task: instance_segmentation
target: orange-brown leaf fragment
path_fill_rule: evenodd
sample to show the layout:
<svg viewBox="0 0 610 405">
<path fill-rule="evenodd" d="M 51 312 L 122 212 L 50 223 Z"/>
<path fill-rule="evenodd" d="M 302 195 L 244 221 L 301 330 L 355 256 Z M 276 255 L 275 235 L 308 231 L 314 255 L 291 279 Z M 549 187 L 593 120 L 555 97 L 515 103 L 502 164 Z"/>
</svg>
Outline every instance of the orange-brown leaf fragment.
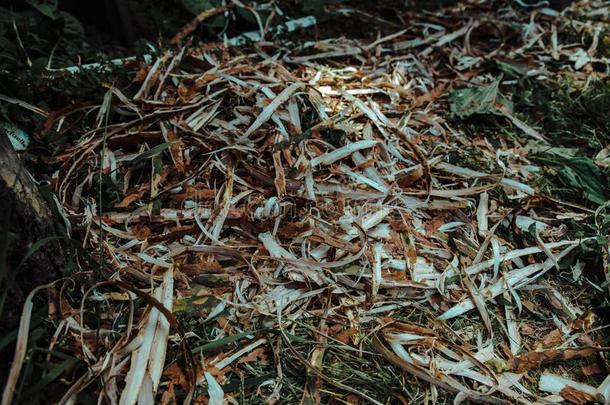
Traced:
<svg viewBox="0 0 610 405">
<path fill-rule="evenodd" d="M 535 351 L 522 354 L 522 355 L 511 358 L 508 362 L 509 367 L 514 371 L 519 373 L 540 368 L 542 366 L 551 363 L 562 361 L 585 358 L 594 355 L 600 351 L 607 350 L 603 348 L 586 347 L 584 348 L 570 349 L 562 350 L 552 349 L 541 351 Z"/>
<path fill-rule="evenodd" d="M 240 358 L 237 362 L 238 364 L 252 362 L 259 360 L 262 364 L 266 364 L 269 362 L 268 361 L 266 353 L 266 348 L 262 347 L 260 347 L 251 351 L 251 352 L 244 356 Z"/>
<path fill-rule="evenodd" d="M 167 136 L 168 140 L 171 142 L 170 151 L 171 156 L 175 164 L 176 169 L 180 173 L 185 173 L 185 164 L 183 156 L 184 144 L 174 131 L 168 131 Z"/>
<path fill-rule="evenodd" d="M 170 384 L 174 385 L 178 385 L 184 388 L 188 388 L 189 384 L 185 375 L 177 363 L 173 363 L 163 371 L 163 377 L 167 380 L 169 380 Z"/>
<path fill-rule="evenodd" d="M 352 344 L 352 340 L 354 335 L 356 334 L 357 330 L 356 328 L 349 328 L 341 331 L 334 336 L 335 338 L 336 339 L 345 344 Z"/>
<path fill-rule="evenodd" d="M 592 395 L 584 392 L 569 386 L 567 386 L 559 392 L 560 396 L 571 403 L 579 405 L 583 405 L 588 403 L 592 403 L 596 398 Z"/>
<path fill-rule="evenodd" d="M 588 365 L 581 368 L 582 373 L 586 376 L 590 376 L 604 374 L 605 372 L 604 368 L 598 363 L 593 363 Z"/>
<path fill-rule="evenodd" d="M 144 81 L 147 75 L 150 68 L 150 66 L 145 63 L 141 63 L 139 68 L 136 74 L 133 79 L 134 84 L 135 83 L 139 83 Z"/>
<path fill-rule="evenodd" d="M 141 193 L 139 192 L 135 192 L 137 193 L 130 194 L 124 197 L 122 201 L 115 205 L 115 208 L 126 208 L 136 201 L 138 201 L 141 197 Z"/>
<path fill-rule="evenodd" d="M 542 348 L 550 348 L 555 347 L 559 345 L 563 342 L 562 336 L 562 332 L 558 329 L 554 329 L 542 338 L 542 340 L 537 343 L 536 346 Z"/>
</svg>

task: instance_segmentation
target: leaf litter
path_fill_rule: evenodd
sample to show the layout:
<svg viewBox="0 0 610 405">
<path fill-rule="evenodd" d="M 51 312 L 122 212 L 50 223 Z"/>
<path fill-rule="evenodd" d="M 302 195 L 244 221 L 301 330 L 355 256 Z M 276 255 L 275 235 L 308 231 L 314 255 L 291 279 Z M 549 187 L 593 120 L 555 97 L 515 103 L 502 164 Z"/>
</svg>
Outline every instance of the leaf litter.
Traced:
<svg viewBox="0 0 610 405">
<path fill-rule="evenodd" d="M 607 318 L 594 316 L 594 295 L 608 294 L 608 190 L 597 186 L 607 174 L 608 139 L 590 156 L 553 154 L 564 143 L 519 109 L 512 91 L 520 81 L 607 81 L 610 59 L 597 49 L 607 38 L 610 11 L 606 2 L 582 0 L 562 11 L 524 6 L 519 2 L 498 2 L 497 7 L 468 3 L 413 15 L 408 27 L 371 40 L 341 37 L 297 43 L 277 37 L 239 46 L 201 44 L 166 50 L 153 64 L 140 66 L 133 98 L 110 84 L 103 101 L 52 118 L 44 127 L 71 133 L 72 144 L 55 156 L 54 188 L 76 238 L 99 259 L 60 283 L 57 342 L 85 365 L 69 373 L 60 403 L 73 403 L 85 390 L 110 403 L 324 403 L 388 403 L 470 401 L 489 403 L 609 402 Z M 540 173 L 554 169 L 563 183 L 584 193 L 578 202 L 540 188 Z M 11 370 L 11 384 L 15 386 L 24 355 L 22 345 Z M 492 122 L 491 129 L 468 130 L 471 121 Z M 598 262 L 584 259 L 588 248 L 599 245 Z M 15 388 L 6 387 L 2 403 L 9 403 Z M 23 324 L 18 338 L 28 340 Z M 548 162 L 569 161 L 562 167 Z"/>
</svg>

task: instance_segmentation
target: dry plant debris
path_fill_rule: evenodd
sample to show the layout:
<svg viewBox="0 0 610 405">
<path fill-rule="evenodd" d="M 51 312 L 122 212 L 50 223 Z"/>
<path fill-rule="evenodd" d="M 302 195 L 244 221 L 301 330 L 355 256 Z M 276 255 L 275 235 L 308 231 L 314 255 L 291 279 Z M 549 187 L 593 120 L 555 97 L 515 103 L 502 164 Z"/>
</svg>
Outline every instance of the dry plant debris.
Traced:
<svg viewBox="0 0 610 405">
<path fill-rule="evenodd" d="M 53 297 L 59 342 L 88 365 L 86 373 L 73 378 L 60 403 L 72 403 L 82 391 L 92 387 L 103 402 L 126 404 L 181 401 L 201 403 L 397 403 L 456 400 L 493 403 L 610 402 L 610 387 L 604 355 L 608 350 L 605 325 L 577 299 L 583 292 L 607 294 L 605 287 L 564 283 L 562 262 L 600 234 L 574 235 L 567 224 L 597 215 L 593 207 L 561 200 L 541 192 L 531 181 L 542 168 L 530 156 L 535 149 L 553 148 L 553 139 L 516 113 L 505 86 L 517 80 L 487 68 L 494 61 L 528 79 L 542 81 L 563 78 L 583 82 L 608 76 L 610 58 L 599 49 L 608 41 L 610 11 L 607 1 L 579 1 L 560 13 L 544 7 L 525 7 L 517 1 L 480 5 L 473 1 L 432 13 L 414 14 L 405 29 L 368 41 L 342 38 L 296 43 L 277 37 L 241 47 L 202 45 L 169 50 L 150 65 L 141 64 L 135 79 L 140 87 L 132 98 L 110 84 L 103 101 L 49 117 L 46 128 L 74 134 L 74 143 L 55 158 L 62 165 L 55 175 L 55 191 L 72 233 L 93 256 L 95 267 L 82 262 L 83 271 L 55 285 Z M 467 117 L 494 116 L 512 136 L 500 133 L 466 133 L 454 117 Z M 361 384 L 369 372 L 371 380 L 386 378 L 387 387 Z"/>
</svg>

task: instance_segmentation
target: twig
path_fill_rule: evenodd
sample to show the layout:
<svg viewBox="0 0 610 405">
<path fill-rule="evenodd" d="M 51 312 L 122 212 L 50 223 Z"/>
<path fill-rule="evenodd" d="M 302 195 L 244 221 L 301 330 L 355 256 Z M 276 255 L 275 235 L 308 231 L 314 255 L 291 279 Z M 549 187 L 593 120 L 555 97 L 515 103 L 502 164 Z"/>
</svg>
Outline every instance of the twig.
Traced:
<svg viewBox="0 0 610 405">
<path fill-rule="evenodd" d="M 188 23 L 181 28 L 179 32 L 172 37 L 169 44 L 175 45 L 180 43 L 186 37 L 193 33 L 201 23 L 209 18 L 224 12 L 230 9 L 235 5 L 232 4 L 214 8 L 202 11 Z"/>
</svg>

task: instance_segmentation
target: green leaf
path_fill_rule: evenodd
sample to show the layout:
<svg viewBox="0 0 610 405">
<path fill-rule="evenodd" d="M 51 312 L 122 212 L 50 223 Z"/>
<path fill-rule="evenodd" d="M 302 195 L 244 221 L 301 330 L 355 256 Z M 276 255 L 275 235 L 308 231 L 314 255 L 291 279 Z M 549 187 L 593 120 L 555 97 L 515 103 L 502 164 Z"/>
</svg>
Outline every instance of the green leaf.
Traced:
<svg viewBox="0 0 610 405">
<path fill-rule="evenodd" d="M 84 37 L 85 32 L 83 27 L 79 20 L 71 14 L 67 12 L 61 11 L 58 13 L 58 17 L 63 21 L 63 33 L 67 36 L 75 38 L 80 38 Z"/>
<path fill-rule="evenodd" d="M 252 24 L 256 24 L 257 22 L 255 17 L 253 13 L 249 9 L 242 7 L 236 7 L 235 9 L 238 15 L 242 18 L 248 22 Z"/>
<path fill-rule="evenodd" d="M 213 350 L 226 345 L 234 343 L 240 340 L 249 336 L 253 336 L 254 332 L 249 332 L 247 331 L 233 335 L 207 343 L 196 348 L 192 350 L 192 354 L 196 354 L 200 352 L 205 352 Z"/>
<path fill-rule="evenodd" d="M 509 77 L 518 78 L 525 76 L 527 72 L 527 68 L 521 65 L 505 62 L 498 60 L 495 61 L 498 69 L 504 73 Z"/>
<path fill-rule="evenodd" d="M 465 118 L 475 114 L 500 114 L 498 107 L 503 107 L 512 112 L 512 103 L 499 92 L 499 87 L 500 79 L 484 86 L 468 88 L 456 90 L 450 93 L 449 98 L 450 107 L 452 114 L 461 118 Z"/>
<path fill-rule="evenodd" d="M 18 269 L 35 253 L 46 244 L 53 241 L 63 239 L 69 239 L 65 236 L 50 236 L 39 240 L 32 244 L 19 264 L 16 269 Z"/>
<path fill-rule="evenodd" d="M 575 157 L 566 160 L 566 164 L 559 170 L 560 177 L 566 185 L 581 190 L 588 200 L 596 204 L 603 204 L 607 199 L 604 194 L 603 189 L 603 184 L 601 178 L 601 171 L 592 160 L 586 157 Z"/>
<path fill-rule="evenodd" d="M 31 71 L 33 75 L 37 76 L 41 75 L 46 72 L 46 67 L 48 64 L 49 59 L 46 57 L 42 56 L 34 59 L 32 61 Z"/>
<path fill-rule="evenodd" d="M 269 373 L 258 377 L 247 378 L 242 380 L 236 378 L 221 386 L 225 393 L 235 392 L 241 389 L 249 388 L 258 386 L 264 382 L 276 377 L 276 373 Z"/>
<path fill-rule="evenodd" d="M 30 334 L 29 341 L 35 341 L 37 334 L 33 331 L 46 319 L 47 313 L 47 307 L 42 308 L 32 316 L 32 320 L 30 326 Z M 19 329 L 16 329 L 8 333 L 0 339 L 0 351 L 1 351 L 15 340 L 16 340 L 18 335 Z"/>
<path fill-rule="evenodd" d="M 30 387 L 27 391 L 23 393 L 23 397 L 27 398 L 46 387 L 49 384 L 61 376 L 67 370 L 80 362 L 79 358 L 72 357 L 68 357 L 63 361 L 55 366 L 40 380 Z"/>
<path fill-rule="evenodd" d="M 161 144 L 160 144 L 153 147 L 148 150 L 141 153 L 137 155 L 130 159 L 132 163 L 136 163 L 145 160 L 149 159 L 161 153 L 167 149 L 171 146 L 173 142 L 166 142 Z"/>
<path fill-rule="evenodd" d="M 183 6 L 190 12 L 195 15 L 197 15 L 204 11 L 212 9 L 220 6 L 221 5 L 220 1 L 216 0 L 182 0 Z M 212 29 L 217 28 L 221 28 L 225 25 L 226 21 L 225 15 L 217 15 L 205 21 L 203 24 L 205 26 Z"/>
<path fill-rule="evenodd" d="M 204 25 L 209 28 L 221 28 L 225 26 L 226 20 L 226 19 L 224 15 L 220 14 L 215 16 L 211 19 L 203 24 Z"/>
<path fill-rule="evenodd" d="M 212 1 L 208 0 L 182 0 L 183 6 L 190 12 L 195 15 L 197 15 L 204 11 L 212 8 L 215 6 Z"/>
<path fill-rule="evenodd" d="M 311 14 L 315 16 L 319 16 L 323 14 L 324 12 L 324 0 L 307 0 L 302 2 L 302 10 L 304 14 Z"/>
<path fill-rule="evenodd" d="M 27 0 L 28 5 L 29 4 L 42 14 L 52 19 L 56 19 L 57 4 L 57 0 Z"/>
</svg>

